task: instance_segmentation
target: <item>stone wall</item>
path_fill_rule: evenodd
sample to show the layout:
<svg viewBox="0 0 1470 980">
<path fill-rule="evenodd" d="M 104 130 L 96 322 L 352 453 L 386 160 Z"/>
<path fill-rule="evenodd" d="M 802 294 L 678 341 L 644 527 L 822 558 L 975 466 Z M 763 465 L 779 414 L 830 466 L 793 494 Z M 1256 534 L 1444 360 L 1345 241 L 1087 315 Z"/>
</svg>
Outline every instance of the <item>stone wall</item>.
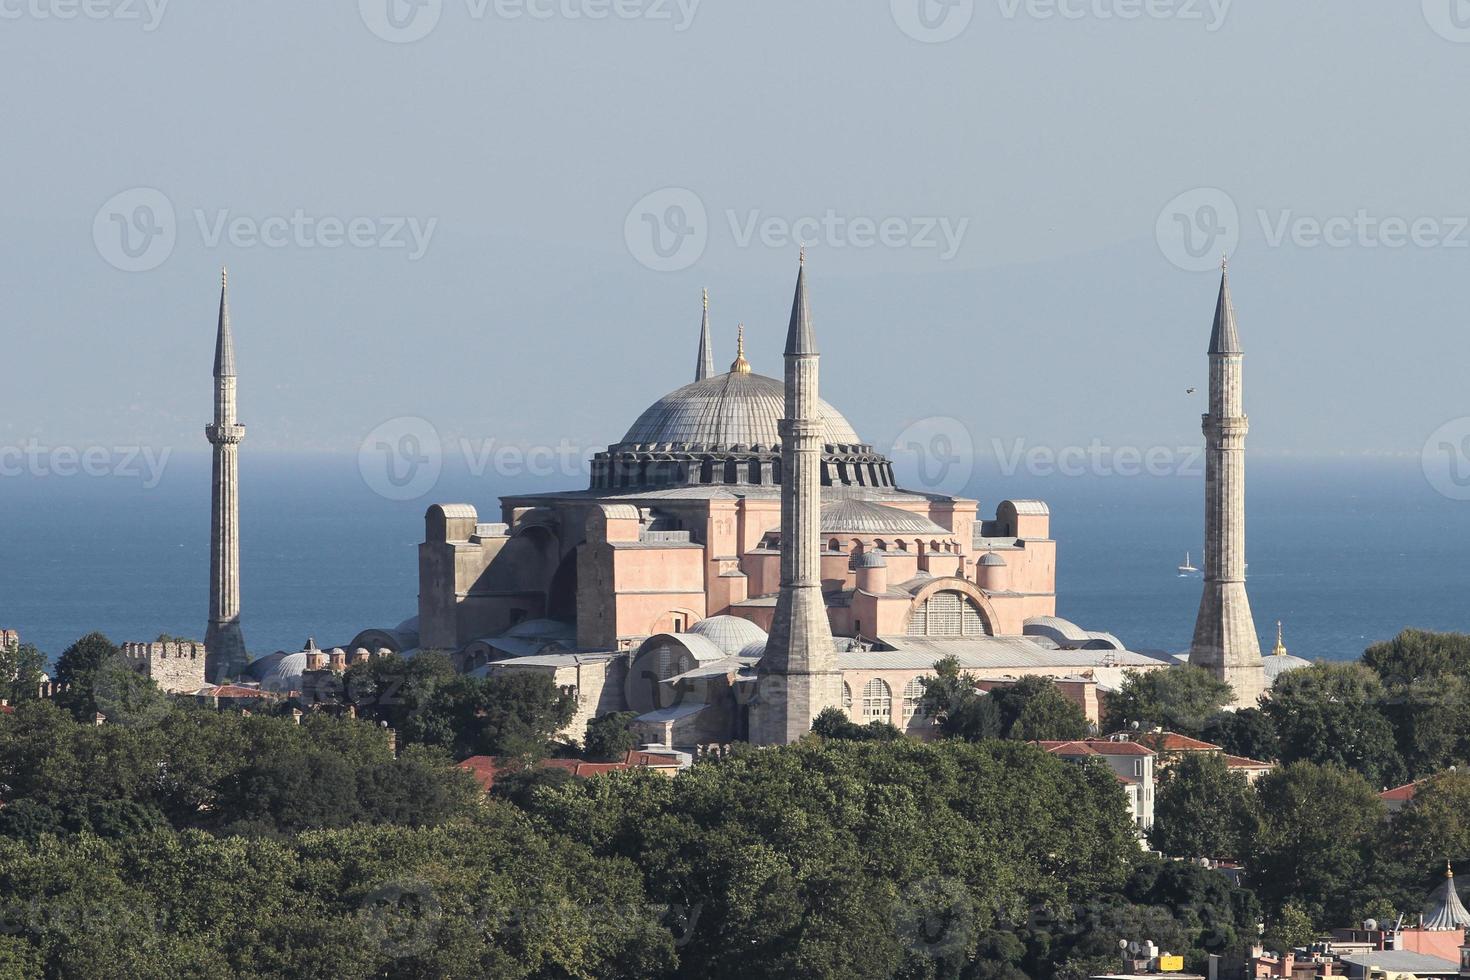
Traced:
<svg viewBox="0 0 1470 980">
<path fill-rule="evenodd" d="M 206 686 L 205 669 L 207 655 L 205 644 L 185 641 L 181 642 L 124 643 L 121 654 L 133 668 L 153 680 L 163 691 L 171 693 L 192 693 Z"/>
</svg>

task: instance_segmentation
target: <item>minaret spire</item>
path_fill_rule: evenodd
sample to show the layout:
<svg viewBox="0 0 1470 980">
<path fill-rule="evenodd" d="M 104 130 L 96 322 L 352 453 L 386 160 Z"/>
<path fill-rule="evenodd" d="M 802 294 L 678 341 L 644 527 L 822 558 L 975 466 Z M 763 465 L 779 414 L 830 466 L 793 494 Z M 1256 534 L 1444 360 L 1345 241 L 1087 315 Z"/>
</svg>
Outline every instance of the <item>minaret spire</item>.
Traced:
<svg viewBox="0 0 1470 980">
<path fill-rule="evenodd" d="M 821 585 L 820 496 L 823 419 L 820 411 L 818 361 L 803 264 L 799 273 L 788 332 L 785 359 L 785 416 L 780 422 L 782 475 L 781 499 L 780 590 L 767 645 L 758 669 L 759 685 L 751 711 L 750 740 L 761 745 L 787 744 L 803 737 L 823 709 L 841 704 L 841 675 Z"/>
<path fill-rule="evenodd" d="M 1205 519 L 1206 539 L 1203 592 L 1191 648 L 1191 663 L 1205 668 L 1233 687 L 1235 707 L 1254 707 L 1265 687 L 1264 666 L 1245 583 L 1245 442 L 1250 426 L 1243 407 L 1243 356 L 1230 289 L 1228 265 L 1223 261 L 1221 283 L 1209 348 L 1209 410 L 1201 422 L 1206 441 Z"/>
<path fill-rule="evenodd" d="M 238 675 L 248 660 L 240 624 L 240 589 L 238 513 L 238 449 L 246 430 L 237 420 L 235 361 L 228 298 L 228 272 L 222 269 L 220 304 L 214 364 L 214 421 L 206 427 L 207 438 L 214 447 L 211 510 L 209 614 L 205 637 L 207 679 L 214 684 Z"/>
<path fill-rule="evenodd" d="M 708 289 L 703 289 L 703 313 L 695 378 L 695 382 L 704 380 L 714 375 L 714 357 L 711 336 Z"/>
</svg>

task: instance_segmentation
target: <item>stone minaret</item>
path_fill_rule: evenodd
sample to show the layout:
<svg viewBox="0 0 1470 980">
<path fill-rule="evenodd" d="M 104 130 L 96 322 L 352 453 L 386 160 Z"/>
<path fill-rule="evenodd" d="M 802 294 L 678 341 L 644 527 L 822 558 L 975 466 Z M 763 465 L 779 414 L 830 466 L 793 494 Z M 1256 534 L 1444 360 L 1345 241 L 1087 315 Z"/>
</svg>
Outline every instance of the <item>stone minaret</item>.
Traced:
<svg viewBox="0 0 1470 980">
<path fill-rule="evenodd" d="M 1204 584 L 1191 651 L 1191 663 L 1204 667 L 1233 687 L 1235 707 L 1254 707 L 1265 686 L 1264 667 L 1245 583 L 1245 481 L 1244 446 L 1249 424 L 1243 408 L 1242 384 L 1243 358 L 1228 277 L 1222 263 L 1222 279 L 1210 345 L 1209 413 L 1202 418 L 1206 443 L 1206 482 Z"/>
<path fill-rule="evenodd" d="M 695 382 L 704 380 L 714 375 L 714 360 L 710 329 L 709 302 L 708 289 L 703 292 L 703 315 L 695 378 Z"/>
<path fill-rule="evenodd" d="M 782 454 L 780 591 L 768 642 L 759 666 L 760 686 L 751 711 L 750 741 L 762 746 L 792 743 L 810 730 L 815 719 L 824 708 L 841 705 L 841 677 L 821 585 L 820 566 L 820 470 L 823 447 L 823 425 L 818 394 L 818 355 L 807 294 L 803 261 L 799 274 L 785 349 L 785 417 L 780 424 Z"/>
<path fill-rule="evenodd" d="M 236 421 L 236 377 L 228 298 L 227 272 L 223 271 L 214 368 L 214 422 L 206 427 L 206 435 L 213 447 L 212 504 L 211 516 L 209 619 L 205 637 L 207 651 L 206 676 L 211 683 L 235 676 L 248 660 L 239 620 L 240 596 L 238 511 L 238 448 L 246 429 Z"/>
</svg>

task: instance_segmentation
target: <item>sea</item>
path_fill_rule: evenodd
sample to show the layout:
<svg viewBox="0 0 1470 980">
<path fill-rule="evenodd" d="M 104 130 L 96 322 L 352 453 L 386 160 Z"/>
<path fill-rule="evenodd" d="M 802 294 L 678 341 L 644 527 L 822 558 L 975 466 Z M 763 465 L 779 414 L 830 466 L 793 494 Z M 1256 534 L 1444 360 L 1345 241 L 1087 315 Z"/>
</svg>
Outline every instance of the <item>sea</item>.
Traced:
<svg viewBox="0 0 1470 980">
<path fill-rule="evenodd" d="M 1470 502 L 1449 499 L 1430 486 L 1418 457 L 1253 457 L 1249 460 L 1248 529 L 1249 591 L 1263 650 L 1270 650 L 1280 620 L 1290 652 L 1309 659 L 1347 660 L 1407 627 L 1470 632 Z M 207 613 L 210 458 L 199 454 L 172 456 L 155 484 L 143 474 L 0 477 L 0 622 L 54 657 L 78 637 L 97 629 L 118 642 L 172 635 L 201 637 Z M 416 613 L 417 543 L 423 538 L 423 511 L 432 502 L 473 502 L 485 520 L 498 520 L 498 495 L 586 485 L 566 478 L 502 480 L 448 467 L 420 498 L 391 500 L 370 487 L 355 456 L 243 454 L 241 466 L 242 623 L 252 655 L 300 648 L 309 636 L 323 645 L 343 645 L 363 628 L 392 626 Z M 1202 564 L 1202 485 L 1198 476 L 1008 475 L 981 464 L 964 492 L 982 501 L 982 515 L 1005 497 L 1048 500 L 1058 552 L 1058 613 L 1088 629 L 1111 631 L 1134 650 L 1178 652 L 1188 649 L 1202 581 L 1176 571 L 1188 552 Z"/>
</svg>

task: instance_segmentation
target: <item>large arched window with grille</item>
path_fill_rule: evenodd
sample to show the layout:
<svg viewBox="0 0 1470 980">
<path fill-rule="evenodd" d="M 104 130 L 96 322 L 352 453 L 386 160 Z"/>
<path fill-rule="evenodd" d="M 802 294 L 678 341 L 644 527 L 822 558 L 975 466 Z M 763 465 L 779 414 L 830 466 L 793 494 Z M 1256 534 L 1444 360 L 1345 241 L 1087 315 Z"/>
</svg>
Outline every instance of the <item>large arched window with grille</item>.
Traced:
<svg viewBox="0 0 1470 980">
<path fill-rule="evenodd" d="M 862 712 L 864 720 L 890 720 L 892 712 L 892 697 L 891 690 L 885 682 L 875 677 L 864 686 Z"/>
<path fill-rule="evenodd" d="M 981 636 L 990 634 L 979 607 L 970 596 L 953 589 L 934 593 L 915 609 L 909 622 L 908 635 L 937 636 Z"/>
<path fill-rule="evenodd" d="M 902 716 L 904 723 L 908 722 L 921 712 L 921 704 L 924 693 L 924 687 L 921 678 L 916 677 L 910 680 L 905 686 L 902 693 Z"/>
</svg>

